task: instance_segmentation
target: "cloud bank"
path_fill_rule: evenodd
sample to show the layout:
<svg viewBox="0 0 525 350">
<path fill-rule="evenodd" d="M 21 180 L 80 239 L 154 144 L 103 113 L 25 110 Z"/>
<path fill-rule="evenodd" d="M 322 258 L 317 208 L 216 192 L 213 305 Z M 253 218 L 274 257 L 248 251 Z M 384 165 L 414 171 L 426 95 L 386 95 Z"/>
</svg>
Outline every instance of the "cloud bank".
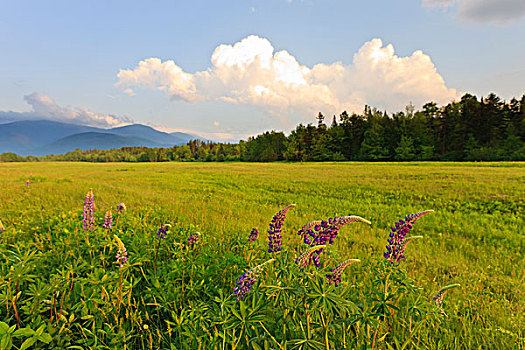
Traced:
<svg viewBox="0 0 525 350">
<path fill-rule="evenodd" d="M 0 111 L 0 120 L 6 121 L 29 120 L 38 120 L 43 119 L 69 123 L 97 127 L 107 128 L 129 124 L 133 122 L 130 118 L 124 117 L 119 117 L 108 114 L 97 114 L 87 109 L 79 108 L 72 109 L 60 106 L 52 99 L 48 96 L 37 93 L 24 96 L 24 100 L 33 108 L 30 112 L 22 112 Z"/>
<path fill-rule="evenodd" d="M 436 6 L 443 7 L 448 7 L 457 5 L 457 16 L 461 19 L 473 22 L 484 23 L 493 22 L 499 24 L 505 24 L 525 16 L 525 0 L 422 0 L 423 6 L 430 7 Z"/>
<path fill-rule="evenodd" d="M 173 100 L 181 100 L 193 103 L 204 100 L 223 101 L 235 104 L 246 104 L 260 107 L 272 114 L 280 116 L 295 112 L 312 114 L 321 111 L 332 114 L 345 110 L 352 112 L 362 111 L 364 105 L 369 104 L 379 108 L 394 111 L 402 109 L 409 101 L 417 106 L 432 100 L 443 104 L 459 96 L 457 90 L 448 88 L 428 55 L 418 51 L 407 57 L 398 57 L 391 44 L 385 46 L 379 38 L 365 43 L 353 57 L 353 63 L 348 65 L 338 62 L 331 64 L 317 64 L 310 68 L 301 63 L 286 50 L 276 51 L 268 39 L 251 35 L 232 45 L 219 45 L 211 55 L 211 67 L 204 71 L 187 73 L 172 60 L 163 61 L 157 58 L 149 58 L 139 62 L 135 68 L 119 70 L 116 86 L 129 95 L 135 94 L 139 88 L 163 91 Z"/>
</svg>

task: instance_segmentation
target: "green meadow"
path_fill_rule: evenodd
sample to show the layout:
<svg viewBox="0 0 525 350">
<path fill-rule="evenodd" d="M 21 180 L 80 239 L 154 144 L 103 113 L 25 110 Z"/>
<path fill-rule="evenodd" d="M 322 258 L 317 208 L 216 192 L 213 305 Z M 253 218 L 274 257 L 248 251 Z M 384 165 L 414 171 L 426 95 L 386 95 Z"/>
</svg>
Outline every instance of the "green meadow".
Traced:
<svg viewBox="0 0 525 350">
<path fill-rule="evenodd" d="M 414 348 L 441 349 L 525 349 L 525 163 L 515 162 L 487 163 L 140 163 L 42 163 L 0 163 L 0 218 L 6 230 L 0 234 L 0 321 L 0 349 L 23 348 L 25 342 L 33 348 L 109 349 L 138 348 L 195 349 L 267 348 L 324 349 L 328 348 L 391 349 Z M 310 221 L 357 214 L 372 224 L 352 223 L 342 227 L 335 242 L 321 254 L 322 267 L 299 269 L 293 260 L 307 248 L 296 231 Z M 410 234 L 425 236 L 407 246 L 406 258 L 394 267 L 385 265 L 383 255 L 391 225 L 407 215 L 429 209 L 435 210 L 416 221 Z M 267 226 L 277 211 L 292 203 L 297 205 L 288 212 L 284 225 L 282 254 L 268 254 Z M 238 278 L 247 270 L 270 259 L 250 293 L 239 302 L 232 293 Z M 362 260 L 345 269 L 340 287 L 320 283 L 322 272 L 349 258 Z M 92 232 L 82 230 L 82 210 L 86 193 L 94 189 L 96 229 Z M 115 262 L 116 247 L 113 233 L 126 245 L 129 259 L 122 269 Z M 440 310 L 430 300 L 441 287 L 457 283 L 461 286 L 448 291 Z M 118 222 L 111 231 L 102 228 L 104 213 L 111 208 Z M 173 225 L 166 240 L 158 239 L 156 232 L 161 224 Z M 199 242 L 194 247 L 186 244 L 189 233 L 200 231 Z M 255 226 L 261 231 L 256 242 L 248 242 L 248 235 Z M 117 216 L 114 206 L 125 202 L 127 211 Z M 384 290 L 383 301 L 376 290 Z"/>
</svg>

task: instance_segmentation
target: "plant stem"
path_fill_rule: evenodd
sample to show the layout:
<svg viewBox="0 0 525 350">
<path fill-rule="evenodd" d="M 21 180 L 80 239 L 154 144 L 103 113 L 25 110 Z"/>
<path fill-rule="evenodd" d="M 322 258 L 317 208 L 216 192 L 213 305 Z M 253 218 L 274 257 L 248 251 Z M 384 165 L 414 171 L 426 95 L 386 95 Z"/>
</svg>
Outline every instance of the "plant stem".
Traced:
<svg viewBox="0 0 525 350">
<path fill-rule="evenodd" d="M 11 300 L 14 312 L 17 320 L 18 328 L 21 328 L 21 326 L 18 311 L 16 307 L 16 293 L 14 297 L 11 297 Z M 11 294 L 12 296 L 12 293 Z"/>
<path fill-rule="evenodd" d="M 375 345 L 376 338 L 378 331 L 377 329 L 374 334 L 372 345 L 372 350 L 374 349 Z"/>
<path fill-rule="evenodd" d="M 280 349 L 284 349 L 281 344 L 280 345 L 277 341 L 270 333 L 266 328 L 262 322 L 260 320 L 259 322 L 260 324 L 265 331 L 270 337 L 279 347 Z"/>
<path fill-rule="evenodd" d="M 117 318 L 120 312 L 120 308 L 122 295 L 122 267 L 120 267 L 119 270 L 119 296 L 118 301 L 117 316 Z"/>
<path fill-rule="evenodd" d="M 163 239 L 159 238 L 159 244 L 157 245 L 154 264 L 154 269 L 155 277 L 157 277 L 157 261 L 158 253 L 162 240 Z"/>
</svg>

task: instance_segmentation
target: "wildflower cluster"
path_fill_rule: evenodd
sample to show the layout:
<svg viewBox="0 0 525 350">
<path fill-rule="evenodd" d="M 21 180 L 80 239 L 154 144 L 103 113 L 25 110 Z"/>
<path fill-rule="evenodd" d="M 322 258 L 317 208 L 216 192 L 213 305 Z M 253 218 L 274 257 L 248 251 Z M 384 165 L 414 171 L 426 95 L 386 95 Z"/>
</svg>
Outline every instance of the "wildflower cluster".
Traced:
<svg viewBox="0 0 525 350">
<path fill-rule="evenodd" d="M 277 252 L 282 250 L 282 243 L 281 238 L 282 226 L 286 217 L 286 213 L 293 207 L 296 205 L 292 204 L 287 206 L 278 212 L 272 219 L 269 225 L 270 229 L 268 230 L 269 246 L 268 252 L 272 253 Z"/>
<path fill-rule="evenodd" d="M 356 262 L 360 262 L 360 260 L 358 259 L 348 259 L 339 264 L 333 269 L 331 271 L 332 273 L 326 275 L 327 281 L 330 286 L 333 282 L 337 288 L 339 283 L 341 283 L 341 277 L 343 272 L 345 268 L 351 264 Z"/>
<path fill-rule="evenodd" d="M 415 237 L 410 237 L 408 240 L 406 236 L 412 228 L 414 223 L 422 216 L 429 213 L 433 212 L 433 210 L 428 210 L 408 215 L 402 220 L 396 222 L 394 227 L 391 227 L 391 231 L 389 235 L 388 243 L 386 247 L 387 251 L 384 256 L 388 261 L 393 262 L 398 262 L 406 257 L 405 256 L 404 253 L 408 242 Z"/>
<path fill-rule="evenodd" d="M 93 191 L 90 189 L 87 193 L 84 204 L 83 213 L 83 230 L 85 231 L 89 230 L 90 232 L 93 231 L 94 227 L 94 212 L 95 208 L 94 195 Z"/>
<path fill-rule="evenodd" d="M 114 237 L 117 243 L 118 249 L 116 256 L 117 263 L 119 263 L 119 265 L 122 269 L 123 265 L 128 261 L 127 253 L 126 249 L 123 243 L 116 234 Z"/>
<path fill-rule="evenodd" d="M 113 224 L 113 219 L 111 210 L 108 210 L 105 215 L 104 217 L 104 221 L 103 226 L 105 229 L 111 229 Z"/>
<path fill-rule="evenodd" d="M 196 244 L 197 244 L 199 239 L 200 233 L 198 232 L 194 232 L 188 237 L 187 241 L 190 246 L 191 247 Z"/>
<path fill-rule="evenodd" d="M 157 237 L 160 239 L 166 239 L 166 236 L 171 227 L 171 225 L 169 224 L 162 224 L 159 229 L 157 233 Z"/>
<path fill-rule="evenodd" d="M 257 229 L 256 227 L 252 229 L 248 238 L 249 241 L 252 242 L 256 241 L 256 240 L 258 236 L 259 232 L 258 227 Z"/>
<path fill-rule="evenodd" d="M 123 203 L 119 203 L 116 207 L 116 212 L 118 213 L 122 213 L 127 210 L 126 205 Z"/>
<path fill-rule="evenodd" d="M 275 259 L 271 259 L 261 264 L 256 266 L 243 274 L 237 281 L 237 287 L 234 288 L 234 295 L 237 295 L 237 300 L 243 299 L 245 294 L 249 293 L 251 289 L 256 282 L 261 273 L 264 266 L 269 263 L 275 261 Z"/>
<path fill-rule="evenodd" d="M 0 220 L 0 233 L 6 230 L 5 229 L 5 228 L 2 222 Z"/>
</svg>

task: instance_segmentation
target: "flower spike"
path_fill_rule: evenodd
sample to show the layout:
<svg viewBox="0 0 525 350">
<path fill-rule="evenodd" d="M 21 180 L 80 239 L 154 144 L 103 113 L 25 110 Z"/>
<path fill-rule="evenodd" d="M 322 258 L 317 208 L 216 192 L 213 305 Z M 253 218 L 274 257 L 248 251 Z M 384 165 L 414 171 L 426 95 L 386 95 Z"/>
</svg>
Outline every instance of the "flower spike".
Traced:
<svg viewBox="0 0 525 350">
<path fill-rule="evenodd" d="M 282 226 L 286 217 L 286 213 L 292 208 L 295 207 L 295 204 L 290 204 L 278 212 L 272 219 L 269 225 L 270 229 L 268 230 L 269 246 L 268 252 L 270 253 L 277 252 L 282 250 L 282 243 L 281 238 Z"/>
<path fill-rule="evenodd" d="M 108 210 L 105 215 L 104 218 L 104 220 L 103 227 L 107 229 L 111 229 L 113 224 L 113 219 L 111 210 Z"/>
<path fill-rule="evenodd" d="M 159 229 L 157 233 L 158 238 L 161 239 L 166 239 L 166 236 L 168 232 L 171 228 L 172 226 L 169 224 L 162 224 Z"/>
<path fill-rule="evenodd" d="M 200 235 L 200 233 L 198 232 L 193 232 L 189 237 L 187 240 L 188 243 L 190 247 L 195 246 L 198 242 Z"/>
<path fill-rule="evenodd" d="M 237 282 L 236 282 L 238 286 L 234 288 L 234 295 L 237 295 L 237 301 L 243 299 L 245 294 L 249 293 L 255 283 L 262 272 L 264 266 L 275 261 L 275 259 L 271 259 L 259 265 L 258 265 L 246 272 L 239 278 Z"/>
<path fill-rule="evenodd" d="M 117 243 L 118 249 L 116 256 L 117 262 L 121 268 L 122 268 L 125 263 L 126 263 L 128 258 L 126 249 L 123 243 L 117 235 L 114 235 L 114 238 Z"/>
<path fill-rule="evenodd" d="M 332 273 L 326 275 L 327 281 L 327 283 L 331 285 L 333 283 L 335 283 L 336 288 L 341 282 L 341 277 L 343 272 L 345 268 L 351 264 L 356 262 L 360 262 L 360 260 L 358 259 L 349 259 L 344 261 L 331 270 Z"/>
<path fill-rule="evenodd" d="M 453 284 L 446 286 L 439 290 L 436 294 L 432 299 L 432 301 L 437 305 L 435 306 L 441 307 L 445 294 L 451 289 L 453 288 L 460 287 L 460 284 Z"/>
<path fill-rule="evenodd" d="M 256 227 L 254 228 L 253 228 L 249 235 L 248 239 L 251 243 L 252 242 L 256 241 L 257 237 L 258 237 L 259 231 L 257 227 Z"/>
<path fill-rule="evenodd" d="M 116 208 L 117 213 L 121 213 L 127 210 L 126 205 L 123 203 L 119 203 Z"/>
<path fill-rule="evenodd" d="M 326 248 L 326 245 L 318 245 L 309 248 L 302 253 L 296 260 L 295 262 L 301 267 L 306 267 L 312 260 L 312 254 L 317 251 L 321 249 Z"/>
<path fill-rule="evenodd" d="M 303 238 L 303 242 L 310 245 L 312 242 L 312 240 L 310 236 L 313 235 L 313 227 L 320 225 L 322 221 L 318 220 L 317 221 L 313 221 L 304 225 L 297 233 L 297 234 L 302 236 Z"/>
<path fill-rule="evenodd" d="M 316 221 L 306 224 L 298 233 L 303 237 L 303 241 L 312 247 L 318 245 L 332 245 L 337 236 L 340 229 L 347 224 L 354 222 L 363 222 L 371 225 L 371 222 L 359 216 L 345 216 L 343 217 L 339 217 L 329 218 L 328 221 Z M 324 249 L 320 249 L 313 252 L 312 259 L 316 266 L 320 266 L 319 256 Z"/>
<path fill-rule="evenodd" d="M 93 231 L 94 227 L 94 213 L 95 209 L 94 196 L 92 189 L 91 188 L 87 193 L 84 204 L 83 226 L 83 230 L 85 231 L 89 230 L 90 232 Z"/>
<path fill-rule="evenodd" d="M 390 262 L 398 262 L 405 258 L 404 252 L 409 241 L 415 238 L 421 238 L 421 236 L 417 236 L 406 238 L 407 235 L 410 231 L 417 220 L 424 215 L 433 212 L 433 210 L 427 210 L 406 216 L 403 220 L 396 222 L 394 227 L 391 227 L 391 231 L 389 235 L 388 243 L 386 247 L 387 252 L 383 256 Z"/>
</svg>

